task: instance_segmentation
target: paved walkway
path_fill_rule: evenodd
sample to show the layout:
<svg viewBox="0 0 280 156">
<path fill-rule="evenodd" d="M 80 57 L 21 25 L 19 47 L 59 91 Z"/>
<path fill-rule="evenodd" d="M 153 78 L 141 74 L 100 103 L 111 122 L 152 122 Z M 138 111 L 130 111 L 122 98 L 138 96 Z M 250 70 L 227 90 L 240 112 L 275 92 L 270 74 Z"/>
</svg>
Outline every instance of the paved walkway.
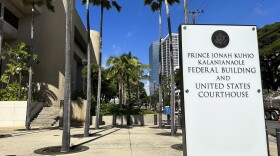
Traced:
<svg viewBox="0 0 280 156">
<path fill-rule="evenodd" d="M 88 146 L 89 150 L 82 152 L 82 153 L 70 154 L 68 155 L 83 155 L 106 156 L 158 156 L 182 156 L 183 151 L 174 149 L 172 145 L 182 144 L 182 134 L 179 130 L 177 135 L 173 137 L 169 135 L 170 131 L 169 129 L 159 129 L 151 125 L 152 126 L 123 127 L 113 127 L 106 126 L 101 129 L 97 130 L 92 129 L 91 132 L 95 134 L 91 137 L 87 138 L 80 137 L 83 132 L 83 128 L 75 128 L 71 129 L 71 145 L 81 145 Z M 61 146 L 62 130 L 56 129 L 51 130 L 47 129 L 37 130 L 32 130 L 28 132 L 24 131 L 13 131 L 0 129 L 0 134 L 11 134 L 13 137 L 0 138 L 0 155 L 35 155 L 34 150 L 45 147 L 52 146 Z"/>
<path fill-rule="evenodd" d="M 91 129 L 91 131 L 94 135 L 87 138 L 82 138 L 83 128 L 71 128 L 71 145 L 79 145 L 88 146 L 89 150 L 79 153 L 68 155 L 77 155 L 112 156 L 110 155 L 119 156 L 182 156 L 183 154 L 182 150 L 174 148 L 182 144 L 182 133 L 179 129 L 177 135 L 172 137 L 169 129 L 159 129 L 155 126 L 152 125 L 148 126 L 119 127 L 105 126 L 98 130 Z M 52 146 L 60 146 L 61 142 L 62 130 L 56 129 L 37 129 L 29 131 L 19 130 L 0 129 L 0 135 L 7 134 L 13 135 L 12 137 L 0 138 L 0 156 L 5 155 L 15 155 L 19 156 L 24 155 L 24 156 L 35 155 L 34 150 L 45 147 Z M 275 138 L 271 136 L 269 137 L 270 143 L 270 152 L 272 156 L 277 156 L 277 150 Z"/>
</svg>

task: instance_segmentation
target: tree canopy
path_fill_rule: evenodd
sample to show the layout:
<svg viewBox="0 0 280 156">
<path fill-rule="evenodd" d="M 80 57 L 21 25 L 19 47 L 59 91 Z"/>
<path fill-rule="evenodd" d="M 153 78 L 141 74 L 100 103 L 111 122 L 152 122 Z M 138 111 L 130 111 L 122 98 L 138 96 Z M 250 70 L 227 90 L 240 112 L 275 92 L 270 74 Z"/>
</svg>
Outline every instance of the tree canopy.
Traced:
<svg viewBox="0 0 280 156">
<path fill-rule="evenodd" d="M 280 83 L 280 68 L 279 70 L 280 62 L 280 22 L 276 22 L 276 23 L 269 25 L 267 25 L 262 28 L 258 29 L 259 49 L 261 69 L 262 74 L 263 88 L 268 89 L 275 90 L 279 87 Z"/>
</svg>

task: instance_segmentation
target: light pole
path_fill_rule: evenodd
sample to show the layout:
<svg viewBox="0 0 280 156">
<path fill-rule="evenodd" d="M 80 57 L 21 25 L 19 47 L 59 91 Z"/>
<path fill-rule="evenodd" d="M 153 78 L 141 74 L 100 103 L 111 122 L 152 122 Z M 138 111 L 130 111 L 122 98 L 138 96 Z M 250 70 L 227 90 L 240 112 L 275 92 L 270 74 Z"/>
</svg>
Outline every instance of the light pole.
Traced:
<svg viewBox="0 0 280 156">
<path fill-rule="evenodd" d="M 154 100 L 154 107 L 156 111 L 156 102 L 155 89 L 155 85 L 156 81 L 152 81 L 154 82 L 154 88 L 153 92 Z"/>
<path fill-rule="evenodd" d="M 21 67 L 17 67 L 16 70 L 19 74 L 19 86 L 18 97 L 19 102 L 21 98 L 21 74 L 22 68 Z M 17 57 L 17 64 L 18 62 L 21 58 L 19 57 Z"/>
<path fill-rule="evenodd" d="M 197 11 L 192 11 L 188 12 L 192 15 L 192 20 L 194 25 L 195 23 L 195 16 L 200 13 L 204 13 L 204 10 L 198 11 L 200 10 L 195 10 Z"/>
<path fill-rule="evenodd" d="M 85 92 L 85 84 L 86 80 L 85 82 L 86 79 L 84 75 L 83 76 L 83 92 Z M 82 62 L 83 67 L 85 67 L 87 64 L 87 60 L 85 59 L 83 59 Z"/>
</svg>

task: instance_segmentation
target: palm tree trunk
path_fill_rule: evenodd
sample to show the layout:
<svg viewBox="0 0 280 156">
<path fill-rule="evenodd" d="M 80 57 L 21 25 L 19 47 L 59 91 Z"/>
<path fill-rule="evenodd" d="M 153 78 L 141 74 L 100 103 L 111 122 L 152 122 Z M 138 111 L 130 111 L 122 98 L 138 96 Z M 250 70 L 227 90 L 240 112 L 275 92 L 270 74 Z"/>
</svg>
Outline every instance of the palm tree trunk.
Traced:
<svg viewBox="0 0 280 156">
<path fill-rule="evenodd" d="M 188 0 L 184 0 L 184 9 L 185 19 L 185 23 L 188 24 L 189 24 L 189 20 L 188 16 L 189 18 L 188 13 Z"/>
<path fill-rule="evenodd" d="M 64 96 L 63 116 L 63 128 L 62 143 L 61 152 L 65 152 L 69 151 L 70 147 L 70 113 L 71 93 L 70 95 L 71 89 L 71 39 L 72 19 L 72 0 L 66 0 L 66 34 L 65 53 L 65 77 Z"/>
<path fill-rule="evenodd" d="M 4 4 L 4 0 L 0 0 L 1 6 L 1 10 L 0 14 L 1 12 L 0 19 L 0 76 L 1 78 L 2 60 L 1 58 L 2 54 L 2 50 L 3 36 L 4 19 L 4 7 L 5 9 Z"/>
<path fill-rule="evenodd" d="M 123 104 L 126 105 L 127 105 L 127 93 L 126 89 L 125 82 L 123 82 Z"/>
<path fill-rule="evenodd" d="M 130 113 L 132 109 L 131 98 L 131 91 L 130 86 L 129 77 L 127 74 L 127 82 L 128 96 L 128 102 L 127 117 L 127 125 L 130 125 Z"/>
<path fill-rule="evenodd" d="M 123 94 L 123 80 L 121 75 L 120 79 L 121 78 L 119 82 L 119 105 L 121 109 L 123 102 L 123 97 L 122 99 L 123 95 L 122 92 Z"/>
<path fill-rule="evenodd" d="M 99 62 L 98 79 L 98 83 L 97 100 L 96 117 L 95 128 L 98 129 L 99 129 L 99 123 L 100 107 L 100 102 L 101 86 L 101 72 L 102 56 L 102 39 L 103 23 L 103 15 L 104 9 L 101 1 L 101 7 L 100 24 L 100 45 Z"/>
<path fill-rule="evenodd" d="M 29 130 L 30 128 L 30 108 L 32 97 L 32 72 L 33 56 L 33 47 L 34 31 L 34 9 L 35 7 L 33 2 L 32 7 L 32 11 L 31 28 L 31 33 L 30 50 L 31 56 L 29 60 L 29 75 L 28 92 L 27 108 L 26 115 L 26 120 L 25 124 L 26 130 Z"/>
<path fill-rule="evenodd" d="M 128 94 L 128 104 L 130 107 L 131 103 L 131 91 L 129 79 L 129 76 L 127 76 L 127 80 Z"/>
<path fill-rule="evenodd" d="M 165 0 L 166 10 L 168 26 L 169 40 L 170 57 L 171 69 L 171 92 L 170 101 L 171 117 L 171 134 L 172 136 L 175 135 L 175 108 L 174 110 L 175 102 L 174 98 L 175 94 L 175 90 L 174 75 L 174 67 L 173 52 L 172 41 L 171 24 L 169 9 L 167 0 Z"/>
<path fill-rule="evenodd" d="M 137 98 L 138 100 L 136 101 L 140 101 L 140 90 L 139 85 L 140 85 L 138 80 L 137 85 Z"/>
<path fill-rule="evenodd" d="M 162 128 L 162 80 L 161 82 L 162 76 L 162 65 L 161 56 L 162 58 L 161 53 L 161 46 L 162 30 L 161 16 L 162 8 L 162 1 L 160 0 L 159 6 L 160 4 L 159 15 L 159 128 Z"/>
<path fill-rule="evenodd" d="M 89 7 L 89 0 L 87 0 L 86 5 L 87 15 L 86 19 L 87 17 L 87 98 L 86 115 L 85 122 L 84 133 L 84 137 L 88 137 L 89 136 L 90 120 L 91 114 L 90 116 L 91 106 L 91 61 L 90 44 L 90 30 Z"/>
</svg>

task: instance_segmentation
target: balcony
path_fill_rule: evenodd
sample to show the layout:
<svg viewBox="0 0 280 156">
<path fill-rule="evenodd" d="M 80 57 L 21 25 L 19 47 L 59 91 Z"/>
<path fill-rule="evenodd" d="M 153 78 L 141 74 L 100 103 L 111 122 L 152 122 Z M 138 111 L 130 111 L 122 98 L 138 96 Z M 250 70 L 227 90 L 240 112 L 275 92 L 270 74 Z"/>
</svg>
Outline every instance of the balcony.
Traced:
<svg viewBox="0 0 280 156">
<path fill-rule="evenodd" d="M 32 10 L 31 6 L 27 6 L 29 7 L 23 5 L 21 1 L 23 0 L 12 0 L 7 3 L 4 4 L 8 6 L 11 5 L 13 5 L 13 7 L 17 8 L 20 12 L 26 15 L 30 15 L 32 14 Z M 35 14 L 41 14 L 41 8 L 40 8 L 37 6 L 35 6 Z"/>
</svg>

